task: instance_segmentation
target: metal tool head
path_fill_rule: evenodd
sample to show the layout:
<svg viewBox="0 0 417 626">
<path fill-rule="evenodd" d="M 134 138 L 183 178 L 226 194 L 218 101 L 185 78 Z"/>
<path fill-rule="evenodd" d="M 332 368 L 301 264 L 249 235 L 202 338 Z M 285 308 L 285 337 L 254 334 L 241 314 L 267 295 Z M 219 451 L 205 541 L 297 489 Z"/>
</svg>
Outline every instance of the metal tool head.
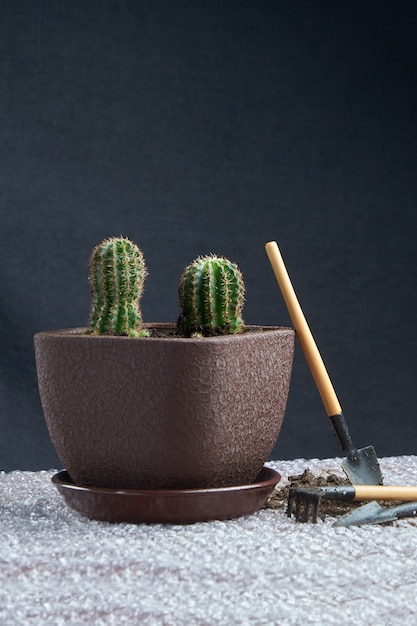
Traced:
<svg viewBox="0 0 417 626">
<path fill-rule="evenodd" d="M 288 518 L 294 515 L 296 522 L 306 523 L 310 521 L 313 523 L 317 523 L 317 515 L 318 509 L 322 495 L 320 488 L 290 487 L 288 498 L 287 513 Z"/>
<path fill-rule="evenodd" d="M 375 524 L 384 522 L 394 521 L 397 519 L 395 513 L 393 517 L 389 512 L 389 509 L 379 505 L 375 500 L 355 509 L 347 514 L 340 517 L 334 524 L 334 526 L 341 526 L 346 527 L 358 525 Z M 384 516 L 386 513 L 386 519 L 382 520 L 381 516 Z"/>
<path fill-rule="evenodd" d="M 383 478 L 375 450 L 373 446 L 368 446 L 363 448 L 355 450 L 353 454 L 348 454 L 342 461 L 342 466 L 347 476 L 353 485 L 383 485 Z"/>
<path fill-rule="evenodd" d="M 417 502 L 411 502 L 404 504 L 388 507 L 382 506 L 376 502 L 372 501 L 356 509 L 341 517 L 335 522 L 334 526 L 342 527 L 357 526 L 369 524 L 378 524 L 392 522 L 407 517 L 417 517 Z"/>
<path fill-rule="evenodd" d="M 355 497 L 355 487 L 351 485 L 341 485 L 326 485 L 306 488 L 298 486 L 290 487 L 288 498 L 287 516 L 290 518 L 293 514 L 297 522 L 309 522 L 316 523 L 317 521 L 319 506 L 322 500 L 330 501 L 351 502 Z"/>
</svg>

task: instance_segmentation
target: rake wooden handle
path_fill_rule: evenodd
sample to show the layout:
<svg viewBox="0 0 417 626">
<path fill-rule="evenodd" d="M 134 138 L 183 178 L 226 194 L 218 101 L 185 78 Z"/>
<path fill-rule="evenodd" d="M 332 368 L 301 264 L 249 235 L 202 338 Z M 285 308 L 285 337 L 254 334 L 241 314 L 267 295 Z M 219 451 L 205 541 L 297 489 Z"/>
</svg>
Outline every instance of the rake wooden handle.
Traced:
<svg viewBox="0 0 417 626">
<path fill-rule="evenodd" d="M 283 260 L 277 244 L 274 240 L 266 244 L 265 248 L 288 310 L 295 330 L 316 384 L 328 416 L 334 416 L 343 412 L 323 361 L 303 313 L 294 290 Z"/>
<path fill-rule="evenodd" d="M 412 501 L 417 500 L 417 486 L 385 486 L 363 485 L 355 485 L 354 488 L 355 491 L 354 500 L 382 500 L 405 501 Z"/>
</svg>

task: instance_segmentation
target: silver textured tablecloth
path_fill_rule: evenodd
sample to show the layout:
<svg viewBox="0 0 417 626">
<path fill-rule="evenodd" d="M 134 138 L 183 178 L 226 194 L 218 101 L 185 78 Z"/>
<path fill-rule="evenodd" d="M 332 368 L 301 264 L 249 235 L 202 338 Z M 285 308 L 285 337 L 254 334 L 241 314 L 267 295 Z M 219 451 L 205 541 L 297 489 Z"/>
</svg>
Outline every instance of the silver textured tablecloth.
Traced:
<svg viewBox="0 0 417 626">
<path fill-rule="evenodd" d="M 85 624 L 98 626 L 123 624 L 147 626 L 286 625 L 316 624 L 321 626 L 340 625 L 417 625 L 417 529 L 415 520 L 403 520 L 391 526 L 370 526 L 351 528 L 333 528 L 331 517 L 316 524 L 298 524 L 286 517 L 283 512 L 265 509 L 244 518 L 182 526 L 112 524 L 90 521 L 69 509 L 50 481 L 54 471 L 36 472 L 0 473 L 0 626 Z M 417 484 L 417 456 L 382 458 L 381 463 L 385 484 Z M 307 467 L 317 473 L 329 470 L 340 472 L 340 459 L 299 460 L 268 463 L 282 474 L 284 485 L 287 476 L 300 473 Z"/>
</svg>

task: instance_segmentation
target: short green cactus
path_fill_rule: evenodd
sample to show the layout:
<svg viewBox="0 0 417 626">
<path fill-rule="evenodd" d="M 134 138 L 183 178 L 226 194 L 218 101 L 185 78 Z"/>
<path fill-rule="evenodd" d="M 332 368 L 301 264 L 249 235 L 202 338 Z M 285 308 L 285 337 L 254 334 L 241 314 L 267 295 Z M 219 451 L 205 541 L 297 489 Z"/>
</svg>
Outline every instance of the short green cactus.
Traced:
<svg viewBox="0 0 417 626">
<path fill-rule="evenodd" d="M 106 239 L 94 248 L 90 257 L 89 278 L 92 300 L 89 331 L 94 334 L 117 335 L 122 335 L 134 337 L 146 334 L 142 329 L 142 319 L 139 303 L 139 299 L 142 294 L 146 273 L 146 269 L 143 254 L 136 244 L 123 237 Z"/>
<path fill-rule="evenodd" d="M 245 289 L 242 275 L 236 264 L 225 258 L 213 255 L 199 257 L 186 267 L 181 277 L 179 291 L 181 314 L 178 321 L 179 331 L 186 336 L 190 336 L 198 334 L 205 336 L 221 334 L 231 334 L 240 332 L 243 328 L 244 323 L 241 316 L 243 307 Z"/>
</svg>

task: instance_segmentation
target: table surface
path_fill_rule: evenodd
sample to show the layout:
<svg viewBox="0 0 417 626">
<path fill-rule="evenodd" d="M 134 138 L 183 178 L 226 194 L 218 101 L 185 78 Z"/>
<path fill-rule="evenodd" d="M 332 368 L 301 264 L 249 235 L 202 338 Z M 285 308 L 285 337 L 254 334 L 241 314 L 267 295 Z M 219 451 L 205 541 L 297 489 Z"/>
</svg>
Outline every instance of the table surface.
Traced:
<svg viewBox="0 0 417 626">
<path fill-rule="evenodd" d="M 89 520 L 68 508 L 50 480 L 56 470 L 45 471 L 0 473 L 0 626 L 75 624 L 165 626 L 301 625 L 415 625 L 417 621 L 417 529 L 415 520 L 402 520 L 393 524 L 350 528 L 335 528 L 331 517 L 314 524 L 298 524 L 281 510 L 263 509 L 254 514 L 233 520 L 208 522 L 185 526 L 112 524 Z M 387 457 L 380 460 L 385 484 L 417 484 L 417 456 Z M 340 458 L 320 460 L 273 461 L 267 464 L 282 473 L 282 486 L 290 475 L 298 474 L 308 467 L 315 473 L 340 472 Z"/>
</svg>

